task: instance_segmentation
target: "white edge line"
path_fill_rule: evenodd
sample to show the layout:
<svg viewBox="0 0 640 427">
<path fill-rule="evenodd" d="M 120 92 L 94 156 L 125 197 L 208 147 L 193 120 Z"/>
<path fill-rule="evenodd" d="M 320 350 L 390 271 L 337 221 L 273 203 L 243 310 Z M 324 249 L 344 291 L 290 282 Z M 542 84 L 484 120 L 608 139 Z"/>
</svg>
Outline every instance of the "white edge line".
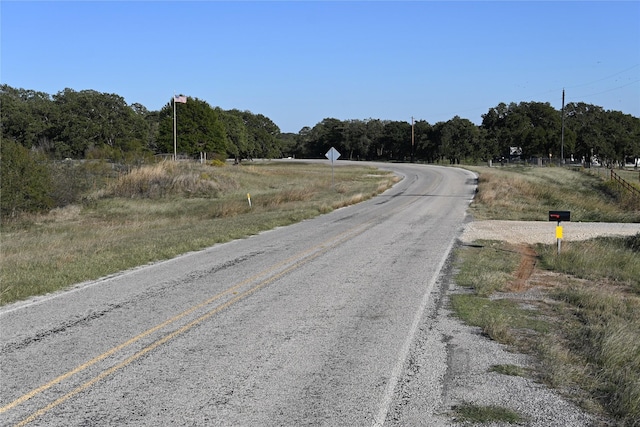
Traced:
<svg viewBox="0 0 640 427">
<path fill-rule="evenodd" d="M 428 284 L 419 307 L 414 316 L 413 322 L 399 354 L 395 365 L 385 391 L 382 398 L 378 413 L 373 422 L 373 427 L 382 427 L 386 419 L 394 394 L 396 387 L 403 370 L 405 362 L 407 358 L 425 310 L 430 298 L 433 287 L 440 277 L 442 269 L 447 260 L 456 240 L 455 236 L 451 241 L 440 262 L 432 279 Z"/>
</svg>

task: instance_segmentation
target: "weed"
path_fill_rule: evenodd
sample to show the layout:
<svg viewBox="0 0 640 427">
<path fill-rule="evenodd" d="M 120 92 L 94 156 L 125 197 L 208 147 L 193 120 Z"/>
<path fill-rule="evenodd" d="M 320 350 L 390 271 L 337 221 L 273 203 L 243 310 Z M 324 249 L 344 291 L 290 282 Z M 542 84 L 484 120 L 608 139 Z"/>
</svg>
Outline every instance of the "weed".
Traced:
<svg viewBox="0 0 640 427">
<path fill-rule="evenodd" d="M 494 365 L 490 367 L 489 371 L 511 376 L 518 376 L 523 377 L 527 376 L 527 369 L 516 365 L 508 364 L 501 364 L 499 365 Z"/>
<path fill-rule="evenodd" d="M 457 405 L 452 408 L 461 421 L 476 423 L 484 423 L 505 422 L 511 424 L 523 423 L 525 420 L 520 414 L 507 408 L 496 406 L 481 406 L 468 403 L 463 403 L 465 404 Z"/>
</svg>

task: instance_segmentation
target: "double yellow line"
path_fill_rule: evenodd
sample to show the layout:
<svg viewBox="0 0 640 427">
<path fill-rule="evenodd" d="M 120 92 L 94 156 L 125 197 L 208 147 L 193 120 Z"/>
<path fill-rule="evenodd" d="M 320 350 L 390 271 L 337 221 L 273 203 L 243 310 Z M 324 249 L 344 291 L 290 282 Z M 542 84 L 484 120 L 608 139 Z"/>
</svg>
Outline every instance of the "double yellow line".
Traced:
<svg viewBox="0 0 640 427">
<path fill-rule="evenodd" d="M 368 222 L 345 231 L 283 261 L 223 291 L 163 322 L 118 345 L 35 389 L 25 394 L 6 405 L 0 408 L 0 414 L 5 413 L 41 393 L 115 354 L 148 336 L 211 304 L 227 295 L 231 294 L 263 277 L 267 276 L 254 286 L 210 310 L 176 330 L 155 341 L 119 363 L 106 370 L 35 412 L 20 422 L 15 426 L 24 426 L 105 378 L 123 368 L 157 348 L 248 296 L 331 249 L 361 234 L 371 226 L 372 222 Z"/>
</svg>

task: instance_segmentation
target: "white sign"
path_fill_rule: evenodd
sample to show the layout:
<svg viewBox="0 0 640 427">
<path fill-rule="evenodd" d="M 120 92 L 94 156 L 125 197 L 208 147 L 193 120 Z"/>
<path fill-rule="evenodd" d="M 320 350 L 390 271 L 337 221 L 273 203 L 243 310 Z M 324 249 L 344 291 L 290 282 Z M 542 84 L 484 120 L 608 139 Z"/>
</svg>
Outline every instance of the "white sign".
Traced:
<svg viewBox="0 0 640 427">
<path fill-rule="evenodd" d="M 325 155 L 332 163 L 339 158 L 341 154 L 333 147 L 331 147 L 327 153 Z"/>
</svg>

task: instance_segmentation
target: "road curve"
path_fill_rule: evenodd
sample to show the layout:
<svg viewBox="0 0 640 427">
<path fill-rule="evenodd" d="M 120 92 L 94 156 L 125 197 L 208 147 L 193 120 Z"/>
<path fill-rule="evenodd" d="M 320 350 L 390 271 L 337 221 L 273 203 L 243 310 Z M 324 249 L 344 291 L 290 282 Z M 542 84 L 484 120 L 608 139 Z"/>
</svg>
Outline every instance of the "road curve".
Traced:
<svg viewBox="0 0 640 427">
<path fill-rule="evenodd" d="M 236 426 L 308 425 L 354 426 L 383 425 L 398 398 L 396 385 L 405 372 L 407 356 L 417 330 L 422 327 L 437 294 L 437 278 L 462 227 L 466 209 L 475 191 L 475 175 L 461 169 L 405 164 L 376 166 L 394 171 L 404 179 L 382 195 L 368 201 L 303 222 L 80 285 L 67 291 L 0 308 L 0 425 L 66 426 L 75 425 L 213 425 Z"/>
</svg>

